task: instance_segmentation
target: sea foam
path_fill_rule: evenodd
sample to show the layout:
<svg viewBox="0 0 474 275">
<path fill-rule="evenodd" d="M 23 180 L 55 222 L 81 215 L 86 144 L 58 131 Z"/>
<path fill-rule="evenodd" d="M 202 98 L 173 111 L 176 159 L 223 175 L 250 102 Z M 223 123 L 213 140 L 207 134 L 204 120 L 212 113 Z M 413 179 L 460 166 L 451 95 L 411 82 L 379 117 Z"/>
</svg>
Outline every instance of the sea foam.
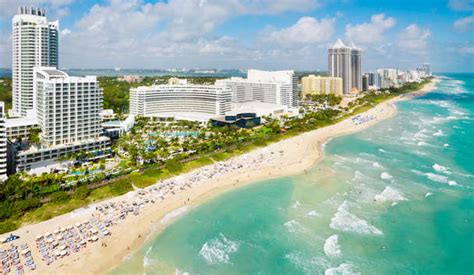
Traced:
<svg viewBox="0 0 474 275">
<path fill-rule="evenodd" d="M 392 177 L 389 173 L 385 172 L 382 172 L 380 176 L 381 179 L 385 180 L 389 180 L 393 179 L 393 175 Z"/>
<path fill-rule="evenodd" d="M 441 130 L 436 131 L 438 132 L 433 133 L 433 136 L 445 136 L 444 132 Z"/>
<path fill-rule="evenodd" d="M 429 180 L 436 182 L 452 185 L 451 186 L 457 185 L 456 181 L 452 180 L 448 180 L 450 179 L 446 176 L 441 175 L 432 173 L 425 173 L 425 174 Z"/>
<path fill-rule="evenodd" d="M 375 168 L 382 169 L 385 167 L 380 164 L 381 163 L 376 162 L 373 162 L 372 166 Z"/>
<path fill-rule="evenodd" d="M 372 234 L 381 235 L 384 233 L 380 229 L 370 224 L 366 221 L 349 212 L 348 211 L 348 206 L 346 200 L 339 206 L 338 210 L 331 220 L 329 227 L 333 229 L 345 232 L 353 232 L 361 234 Z"/>
<path fill-rule="evenodd" d="M 319 217 L 320 215 L 317 211 L 313 210 L 309 211 L 306 215 L 306 216 L 313 217 Z"/>
<path fill-rule="evenodd" d="M 401 192 L 396 189 L 389 186 L 387 186 L 382 192 L 374 197 L 374 200 L 381 202 L 395 202 L 400 201 L 407 200 L 403 195 Z"/>
<path fill-rule="evenodd" d="M 339 257 L 341 254 L 341 249 L 339 244 L 338 243 L 338 236 L 339 235 L 335 234 L 326 239 L 325 243 L 324 244 L 324 251 L 327 256 L 332 257 Z"/>
<path fill-rule="evenodd" d="M 291 233 L 297 232 L 299 231 L 303 231 L 304 228 L 303 227 L 300 223 L 294 220 L 290 220 L 290 221 L 284 223 L 285 228 Z"/>
<path fill-rule="evenodd" d="M 236 241 L 229 240 L 221 233 L 218 237 L 207 242 L 203 244 L 199 253 L 204 259 L 208 265 L 221 264 L 225 264 L 230 263 L 230 255 L 238 250 L 240 244 Z"/>
<path fill-rule="evenodd" d="M 440 172 L 446 174 L 452 174 L 452 172 L 447 167 L 440 165 L 436 163 L 432 165 L 432 167 L 435 171 Z"/>
<path fill-rule="evenodd" d="M 343 263 L 337 267 L 333 267 L 326 269 L 324 274 L 327 275 L 342 275 L 357 274 L 361 274 L 358 272 L 354 271 L 354 269 L 353 265 L 345 263 Z"/>
<path fill-rule="evenodd" d="M 147 250 L 143 259 L 143 266 L 146 267 L 152 265 L 153 261 L 152 259 L 148 257 L 149 253 L 152 251 L 153 247 L 151 245 Z"/>
<path fill-rule="evenodd" d="M 168 223 L 175 218 L 185 213 L 189 208 L 188 206 L 185 206 L 178 208 L 173 211 L 172 211 L 168 213 L 162 218 L 160 222 L 163 224 L 167 224 Z"/>
</svg>

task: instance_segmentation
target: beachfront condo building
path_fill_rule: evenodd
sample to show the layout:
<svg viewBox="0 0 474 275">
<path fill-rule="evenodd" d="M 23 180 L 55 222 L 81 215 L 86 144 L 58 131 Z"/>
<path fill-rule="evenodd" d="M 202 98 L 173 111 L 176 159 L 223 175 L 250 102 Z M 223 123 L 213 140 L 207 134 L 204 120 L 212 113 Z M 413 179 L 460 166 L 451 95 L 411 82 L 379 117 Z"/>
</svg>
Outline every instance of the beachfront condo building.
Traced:
<svg viewBox="0 0 474 275">
<path fill-rule="evenodd" d="M 10 114 L 12 116 L 26 116 L 28 111 L 35 109 L 36 105 L 33 87 L 33 68 L 37 66 L 58 66 L 58 39 L 59 25 L 58 21 L 52 22 L 48 22 L 44 10 L 30 7 L 19 7 L 18 14 L 13 17 L 12 22 L 12 101 L 13 105 Z"/>
<path fill-rule="evenodd" d="M 379 80 L 380 88 L 383 89 L 387 89 L 391 87 L 397 87 L 399 83 L 398 82 L 398 76 L 399 74 L 398 69 L 377 69 L 377 73 Z"/>
<path fill-rule="evenodd" d="M 154 117 L 168 117 L 178 119 L 192 120 L 206 122 L 212 117 L 223 115 L 231 110 L 231 93 L 230 88 L 213 85 L 204 85 L 179 84 L 175 85 L 166 85 L 144 86 L 130 89 L 129 102 L 130 110 L 130 114 L 134 115 Z"/>
<path fill-rule="evenodd" d="M 102 131 L 100 113 L 102 109 L 103 93 L 95 76 L 79 77 L 72 77 L 53 67 L 34 67 L 34 93 L 36 94 L 37 108 L 36 116 L 40 130 L 40 144 L 34 145 L 27 149 L 15 152 L 16 164 L 16 171 L 26 171 L 37 168 L 43 168 L 55 163 L 55 160 L 68 154 L 80 152 L 90 153 L 96 158 L 104 157 L 109 153 L 110 139 L 101 135 Z"/>
<path fill-rule="evenodd" d="M 330 76 L 335 77 L 339 77 L 343 79 L 343 94 L 348 95 L 362 90 L 362 50 L 353 44 L 350 46 L 346 46 L 339 38 L 334 45 L 328 49 L 328 71 Z"/>
<path fill-rule="evenodd" d="M 5 106 L 4 102 L 0 102 L 0 182 L 4 182 L 7 178 L 7 136 L 5 124 Z"/>
<path fill-rule="evenodd" d="M 232 103 L 239 103 L 255 101 L 280 105 L 284 105 L 288 107 L 298 107 L 298 81 L 297 77 L 293 71 L 272 71 L 248 70 L 246 79 L 239 77 L 234 77 L 227 79 L 217 80 L 215 85 L 221 85 L 230 88 L 232 92 Z"/>
<path fill-rule="evenodd" d="M 424 63 L 423 65 L 423 69 L 425 77 L 433 76 L 432 75 L 430 65 L 429 63 Z"/>
<path fill-rule="evenodd" d="M 103 93 L 95 76 L 79 77 L 70 77 L 64 72 L 52 67 L 39 67 L 34 69 L 34 90 L 37 96 L 37 116 L 39 125 L 42 130 L 42 141 L 46 146 L 50 146 L 73 143 L 79 141 L 98 138 L 102 131 L 100 113 L 102 109 Z"/>
<path fill-rule="evenodd" d="M 342 78 L 338 77 L 325 77 L 312 75 L 308 75 L 301 79 L 301 94 L 302 98 L 309 94 L 332 94 L 340 96 L 344 95 L 343 94 L 343 82 Z"/>
</svg>

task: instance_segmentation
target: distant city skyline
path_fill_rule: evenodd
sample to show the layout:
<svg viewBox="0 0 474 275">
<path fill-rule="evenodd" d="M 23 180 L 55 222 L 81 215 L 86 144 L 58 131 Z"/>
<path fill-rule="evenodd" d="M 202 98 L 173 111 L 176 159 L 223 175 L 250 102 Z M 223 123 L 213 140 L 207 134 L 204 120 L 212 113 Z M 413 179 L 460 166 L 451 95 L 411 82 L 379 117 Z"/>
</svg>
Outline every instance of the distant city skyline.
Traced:
<svg viewBox="0 0 474 275">
<path fill-rule="evenodd" d="M 240 68 L 318 70 L 325 71 L 327 67 L 327 49 L 338 37 L 348 44 L 353 42 L 364 51 L 363 71 L 379 68 L 411 68 L 425 62 L 431 63 L 433 72 L 449 71 L 454 72 L 473 71 L 474 39 L 472 35 L 474 22 L 474 6 L 471 0 L 421 1 L 403 1 L 381 3 L 365 0 L 272 0 L 244 1 L 198 0 L 194 1 L 174 0 L 165 1 L 147 0 L 120 0 L 82 1 L 64 0 L 20 1 L 0 0 L 0 68 L 10 68 L 12 61 L 11 21 L 19 5 L 38 6 L 45 9 L 49 20 L 60 20 L 60 67 L 75 68 L 132 68 L 140 69 L 195 68 L 216 68 L 227 69 Z"/>
</svg>

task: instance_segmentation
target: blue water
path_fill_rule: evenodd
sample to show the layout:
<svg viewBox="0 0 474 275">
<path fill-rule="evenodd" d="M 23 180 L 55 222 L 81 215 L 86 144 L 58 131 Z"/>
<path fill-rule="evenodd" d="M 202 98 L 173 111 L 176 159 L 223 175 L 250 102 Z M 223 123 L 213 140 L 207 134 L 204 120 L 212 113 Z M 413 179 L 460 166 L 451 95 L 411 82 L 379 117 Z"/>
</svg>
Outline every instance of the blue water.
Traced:
<svg viewBox="0 0 474 275">
<path fill-rule="evenodd" d="M 211 274 L 423 274 L 474 274 L 474 74 L 446 74 L 436 90 L 422 97 L 397 103 L 398 112 L 396 116 L 359 133 L 334 139 L 326 145 L 324 158 L 309 171 L 300 175 L 261 182 L 227 193 L 190 211 L 149 241 L 114 270 L 112 274 L 166 274 L 170 273 Z"/>
</svg>

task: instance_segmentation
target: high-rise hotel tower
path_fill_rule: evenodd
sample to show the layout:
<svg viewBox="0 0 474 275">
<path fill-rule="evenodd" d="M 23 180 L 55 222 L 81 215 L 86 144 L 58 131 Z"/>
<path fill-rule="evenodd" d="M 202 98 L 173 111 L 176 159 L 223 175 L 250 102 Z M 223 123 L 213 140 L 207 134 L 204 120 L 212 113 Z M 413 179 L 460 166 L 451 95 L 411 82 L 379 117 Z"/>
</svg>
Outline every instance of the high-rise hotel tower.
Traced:
<svg viewBox="0 0 474 275">
<path fill-rule="evenodd" d="M 58 67 L 58 47 L 59 25 L 58 21 L 52 22 L 48 22 L 44 10 L 30 7 L 18 7 L 18 14 L 13 17 L 12 22 L 12 81 L 13 79 L 12 88 L 13 106 L 11 114 L 15 116 L 26 116 L 28 111 L 36 109 L 36 97 L 33 92 L 33 67 L 46 66 Z"/>
<path fill-rule="evenodd" d="M 353 44 L 349 47 L 344 45 L 342 41 L 339 38 L 336 43 L 332 47 L 328 49 L 328 71 L 330 76 L 335 77 L 341 77 L 343 80 L 343 94 L 349 94 L 353 92 L 362 90 L 362 50 Z"/>
</svg>

